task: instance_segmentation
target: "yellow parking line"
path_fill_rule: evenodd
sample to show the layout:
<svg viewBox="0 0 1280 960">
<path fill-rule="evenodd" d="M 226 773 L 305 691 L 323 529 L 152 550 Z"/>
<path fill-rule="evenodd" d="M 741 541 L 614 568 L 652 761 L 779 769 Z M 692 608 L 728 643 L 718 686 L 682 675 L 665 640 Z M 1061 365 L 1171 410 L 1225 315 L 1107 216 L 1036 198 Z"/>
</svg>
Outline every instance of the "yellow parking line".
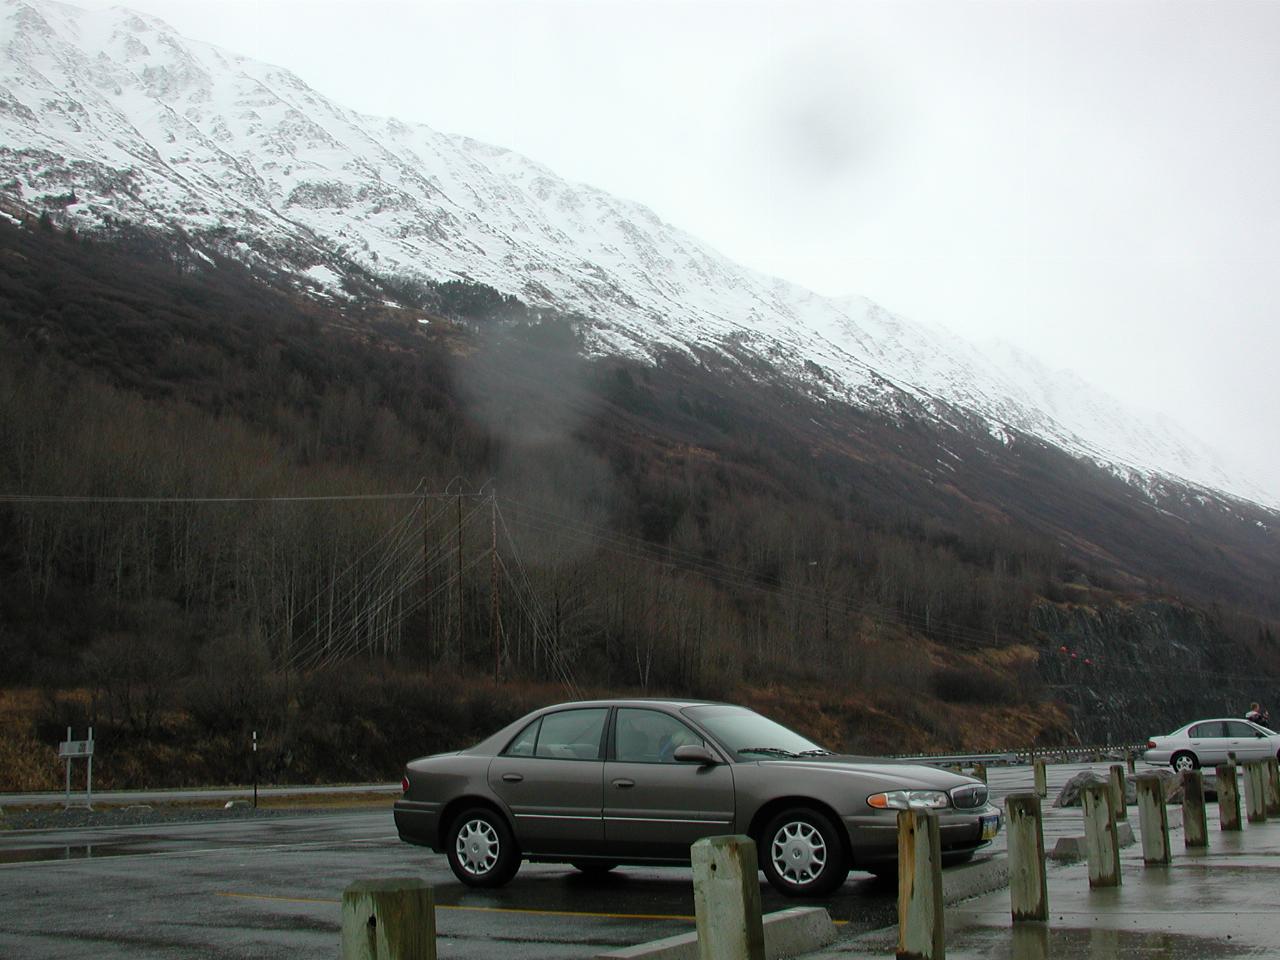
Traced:
<svg viewBox="0 0 1280 960">
<path fill-rule="evenodd" d="M 249 894 L 232 892 L 216 892 L 215 896 L 230 898 L 285 902 L 341 904 L 341 901 L 327 898 L 307 898 Z"/>
<path fill-rule="evenodd" d="M 459 905 L 448 905 L 436 904 L 436 910 L 449 910 L 479 912 L 523 914 L 527 915 L 642 920 L 674 920 L 694 922 L 695 916 L 678 915 L 606 913 L 486 907 Z M 283 902 L 341 904 L 339 900 L 324 898 L 312 898 L 290 897 L 229 892 L 217 892 L 216 896 L 232 898 Z"/>
</svg>

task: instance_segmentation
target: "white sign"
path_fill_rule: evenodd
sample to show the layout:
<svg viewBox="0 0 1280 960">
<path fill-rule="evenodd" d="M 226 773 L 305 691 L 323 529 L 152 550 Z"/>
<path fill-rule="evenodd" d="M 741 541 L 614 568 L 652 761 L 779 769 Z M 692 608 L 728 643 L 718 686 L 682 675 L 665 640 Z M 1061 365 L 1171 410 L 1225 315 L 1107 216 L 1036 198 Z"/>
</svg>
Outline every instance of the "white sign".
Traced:
<svg viewBox="0 0 1280 960">
<path fill-rule="evenodd" d="M 72 758 L 93 756 L 93 740 L 85 740 L 83 741 L 64 741 L 59 744 L 59 757 L 63 757 Z"/>
</svg>

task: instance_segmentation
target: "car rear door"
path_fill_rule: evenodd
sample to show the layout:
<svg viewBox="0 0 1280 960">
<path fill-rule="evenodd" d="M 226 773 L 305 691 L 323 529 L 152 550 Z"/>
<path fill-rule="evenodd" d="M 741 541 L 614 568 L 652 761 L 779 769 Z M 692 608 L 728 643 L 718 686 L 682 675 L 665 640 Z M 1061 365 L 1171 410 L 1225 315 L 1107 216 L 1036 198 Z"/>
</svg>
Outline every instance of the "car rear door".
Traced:
<svg viewBox="0 0 1280 960">
<path fill-rule="evenodd" d="M 517 841 L 525 854 L 566 856 L 597 852 L 604 839 L 602 812 L 603 745 L 608 707 L 571 709 L 545 714 L 527 726 L 489 766 L 488 785 L 512 812 Z"/>
<path fill-rule="evenodd" d="M 705 741 L 677 717 L 663 711 L 640 708 L 619 708 L 616 714 L 610 754 L 604 765 L 604 824 L 607 855 L 628 859 L 689 860 L 691 843 L 706 837 L 734 832 L 734 787 L 731 763 L 708 765 L 673 760 L 674 748 L 687 744 L 705 745 Z"/>
<path fill-rule="evenodd" d="M 1270 741 L 1259 733 L 1253 726 L 1241 720 L 1227 720 L 1225 722 L 1229 750 L 1234 751 L 1240 760 L 1257 760 L 1271 758 Z"/>
</svg>

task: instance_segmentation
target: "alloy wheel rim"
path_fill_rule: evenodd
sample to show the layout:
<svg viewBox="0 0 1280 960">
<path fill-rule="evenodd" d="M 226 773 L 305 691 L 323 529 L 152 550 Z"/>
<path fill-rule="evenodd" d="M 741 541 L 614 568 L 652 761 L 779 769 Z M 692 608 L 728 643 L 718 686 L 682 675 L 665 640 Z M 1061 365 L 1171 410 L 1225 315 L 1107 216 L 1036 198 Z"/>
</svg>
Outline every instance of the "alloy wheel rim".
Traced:
<svg viewBox="0 0 1280 960">
<path fill-rule="evenodd" d="M 813 824 L 804 821 L 794 821 L 784 825 L 775 833 L 771 845 L 771 859 L 777 873 L 791 884 L 803 886 L 813 883 L 824 872 L 827 856 L 827 845 L 821 833 Z"/>
<path fill-rule="evenodd" d="M 478 819 L 467 822 L 458 832 L 455 848 L 459 862 L 467 873 L 474 876 L 481 876 L 492 870 L 498 861 L 500 850 L 500 842 L 496 831 L 491 824 L 483 820 Z"/>
</svg>

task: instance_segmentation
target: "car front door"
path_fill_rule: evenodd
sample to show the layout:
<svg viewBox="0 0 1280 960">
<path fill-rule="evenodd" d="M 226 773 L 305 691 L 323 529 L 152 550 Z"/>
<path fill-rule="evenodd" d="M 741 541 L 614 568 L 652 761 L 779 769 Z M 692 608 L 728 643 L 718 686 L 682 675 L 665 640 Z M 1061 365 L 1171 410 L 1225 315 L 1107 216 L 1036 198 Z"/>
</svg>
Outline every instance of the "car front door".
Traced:
<svg viewBox="0 0 1280 960">
<path fill-rule="evenodd" d="M 639 708 L 619 708 L 616 715 L 610 755 L 604 766 L 604 824 L 607 854 L 625 859 L 688 860 L 692 843 L 702 838 L 734 832 L 734 784 L 730 763 L 710 765 L 675 761 L 673 754 L 678 745 L 706 745 L 704 740 L 677 717 L 661 711 Z"/>
<path fill-rule="evenodd" d="M 604 838 L 602 813 L 603 739 L 608 708 L 581 708 L 548 713 L 529 724 L 490 765 L 488 779 L 490 787 L 511 811 L 518 845 L 525 854 L 566 856 L 598 852 Z"/>
</svg>

